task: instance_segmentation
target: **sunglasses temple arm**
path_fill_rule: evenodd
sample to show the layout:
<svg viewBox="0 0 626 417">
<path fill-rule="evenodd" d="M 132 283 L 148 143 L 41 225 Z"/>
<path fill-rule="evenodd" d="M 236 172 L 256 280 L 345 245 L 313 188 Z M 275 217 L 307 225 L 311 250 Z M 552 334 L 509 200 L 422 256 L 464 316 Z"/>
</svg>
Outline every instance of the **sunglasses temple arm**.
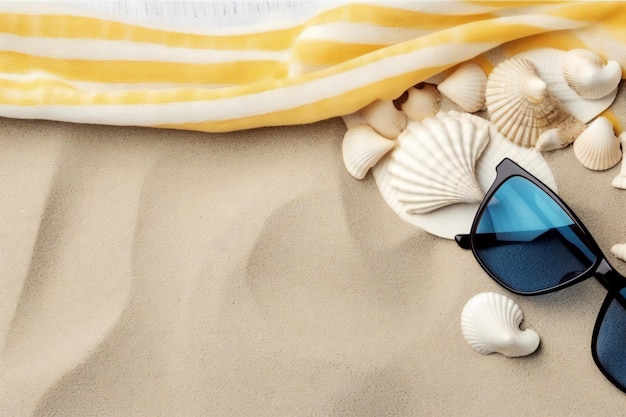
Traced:
<svg viewBox="0 0 626 417">
<path fill-rule="evenodd" d="M 468 234 L 458 234 L 455 236 L 455 240 L 459 247 L 463 249 L 471 249 L 470 240 L 470 235 Z"/>
</svg>

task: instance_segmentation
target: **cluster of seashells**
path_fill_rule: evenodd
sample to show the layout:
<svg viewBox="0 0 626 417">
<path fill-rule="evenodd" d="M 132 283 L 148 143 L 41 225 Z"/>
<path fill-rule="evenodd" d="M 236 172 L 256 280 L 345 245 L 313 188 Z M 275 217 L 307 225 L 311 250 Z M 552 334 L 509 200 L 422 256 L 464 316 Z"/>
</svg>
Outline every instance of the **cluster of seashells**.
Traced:
<svg viewBox="0 0 626 417">
<path fill-rule="evenodd" d="M 619 164 L 626 144 L 626 132 L 616 136 L 614 125 L 602 113 L 610 107 L 616 97 L 622 74 L 621 66 L 615 61 L 606 61 L 593 51 L 582 49 L 566 51 L 549 48 L 542 48 L 524 52 L 498 63 L 488 75 L 478 64 L 466 61 L 439 82 L 424 82 L 410 88 L 396 100 L 376 100 L 356 114 L 343 118 L 348 127 L 342 146 L 344 164 L 351 175 L 362 180 L 372 168 L 383 165 L 389 179 L 377 182 L 382 195 L 392 195 L 396 201 L 386 201 L 393 207 L 401 207 L 404 215 L 424 215 L 450 205 L 479 202 L 484 194 L 477 179 L 476 166 L 488 144 L 501 137 L 514 146 L 512 159 L 543 159 L 541 153 L 571 146 L 576 157 L 589 170 L 605 170 Z M 613 182 L 613 186 L 626 189 L 626 162 Z M 375 177 L 383 176 L 374 169 Z M 394 189 L 383 191 L 382 186 Z"/>
</svg>

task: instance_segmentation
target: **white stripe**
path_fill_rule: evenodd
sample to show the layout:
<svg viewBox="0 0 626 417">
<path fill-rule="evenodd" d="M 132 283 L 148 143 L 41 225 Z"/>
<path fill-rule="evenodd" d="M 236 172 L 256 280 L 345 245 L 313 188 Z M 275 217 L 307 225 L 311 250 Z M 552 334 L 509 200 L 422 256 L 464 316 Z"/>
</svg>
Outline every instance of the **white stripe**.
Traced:
<svg viewBox="0 0 626 417">
<path fill-rule="evenodd" d="M 388 45 L 401 42 L 419 37 L 432 32 L 424 30 L 405 28 L 385 27 L 372 24 L 363 23 L 341 22 L 333 22 L 309 27 L 302 32 L 298 39 L 311 40 L 323 40 L 340 42 L 344 43 L 365 44 Z"/>
<path fill-rule="evenodd" d="M 183 48 L 179 47 L 170 47 L 154 44 L 137 42 L 104 40 L 25 37 L 11 34 L 0 34 L 0 50 L 17 52 L 27 54 L 58 59 L 101 60 L 107 60 L 118 61 L 123 60 L 153 62 L 173 62 L 199 64 L 205 64 L 246 61 L 273 61 L 284 63 L 289 59 L 290 51 L 268 51 L 256 50 L 244 51 Z"/>
</svg>

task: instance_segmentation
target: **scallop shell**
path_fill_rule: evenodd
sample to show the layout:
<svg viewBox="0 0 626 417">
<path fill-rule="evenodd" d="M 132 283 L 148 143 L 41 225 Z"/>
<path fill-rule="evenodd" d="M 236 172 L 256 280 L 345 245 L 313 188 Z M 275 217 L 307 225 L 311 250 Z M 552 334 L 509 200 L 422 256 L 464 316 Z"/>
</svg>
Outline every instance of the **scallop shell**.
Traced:
<svg viewBox="0 0 626 417">
<path fill-rule="evenodd" d="M 564 148 L 570 144 L 585 130 L 586 126 L 585 124 L 574 116 L 570 115 L 567 119 L 560 123 L 558 127 L 547 130 L 539 137 L 535 145 L 535 149 L 540 152 L 545 151 L 549 151 Z"/>
<path fill-rule="evenodd" d="M 391 185 L 395 180 L 390 171 L 393 151 L 384 156 L 372 169 L 376 185 L 385 202 L 403 221 L 422 229 L 433 235 L 452 240 L 456 234 L 469 231 L 480 203 L 453 204 L 425 214 L 407 214 L 407 205 L 400 201 L 398 197 L 398 191 Z M 457 113 L 457 117 L 463 117 L 470 120 L 478 126 L 485 126 L 489 131 L 489 142 L 476 163 L 475 171 L 478 182 L 483 190 L 489 189 L 496 176 L 496 167 L 505 157 L 513 160 L 558 193 L 558 188 L 552 172 L 549 166 L 541 153 L 532 148 L 523 148 L 514 144 L 507 139 L 488 121 L 475 115 L 467 113 Z M 343 119 L 352 124 L 352 120 Z"/>
<path fill-rule="evenodd" d="M 362 109 L 360 113 L 364 119 L 373 129 L 386 138 L 394 139 L 403 131 L 406 126 L 407 120 L 406 114 L 396 108 L 391 100 L 376 100 Z"/>
<path fill-rule="evenodd" d="M 626 261 L 626 243 L 618 243 L 614 245 L 610 249 L 614 256 L 623 261 Z"/>
<path fill-rule="evenodd" d="M 486 105 L 489 118 L 505 137 L 518 145 L 526 147 L 534 147 L 541 134 L 550 129 L 556 127 L 557 123 L 568 117 L 558 100 L 549 93 L 547 84 L 539 77 L 532 63 L 526 59 L 512 58 L 502 62 L 495 67 L 488 78 L 486 90 Z"/>
<path fill-rule="evenodd" d="M 482 354 L 489 354 L 497 352 L 510 357 L 525 356 L 535 352 L 539 345 L 541 337 L 531 329 L 521 330 L 520 325 L 523 319 L 523 313 L 519 306 L 511 299 L 501 294 L 493 292 L 486 292 L 478 294 L 470 299 L 464 307 L 461 316 L 461 323 L 463 335 L 468 343 L 473 349 Z"/>
<path fill-rule="evenodd" d="M 451 204 L 469 202 L 480 202 L 484 194 L 476 179 L 474 169 L 477 160 L 489 141 L 489 132 L 485 125 L 476 124 L 468 118 L 460 117 L 458 112 L 438 113 L 440 114 L 420 122 L 409 122 L 406 129 L 398 138 L 398 146 L 392 154 L 392 160 L 389 167 L 390 173 L 394 179 L 391 185 L 397 190 L 399 202 L 405 203 L 407 214 L 424 214 Z"/>
<path fill-rule="evenodd" d="M 613 187 L 621 189 L 626 189 L 626 161 L 623 156 L 626 149 L 626 132 L 622 132 L 619 137 L 621 145 L 622 151 L 622 165 L 619 174 L 613 179 L 612 184 Z"/>
<path fill-rule="evenodd" d="M 562 59 L 562 69 L 564 78 L 569 86 L 583 98 L 595 100 L 605 97 L 615 90 L 621 80 L 622 71 L 620 65 L 615 61 L 609 61 L 605 64 L 603 60 L 598 54 L 593 51 L 584 49 L 574 49 L 565 53 Z"/>
<path fill-rule="evenodd" d="M 406 99 L 400 106 L 401 110 L 411 119 L 415 121 L 420 121 L 426 118 L 434 116 L 439 111 L 441 102 L 441 97 L 439 91 L 434 85 L 426 83 L 421 83 L 416 86 L 408 89 Z"/>
<path fill-rule="evenodd" d="M 464 110 L 471 113 L 481 110 L 485 104 L 485 92 L 487 81 L 487 76 L 480 66 L 470 62 L 466 62 L 460 66 L 448 77 L 438 84 L 437 88 L 443 94 Z"/>
<path fill-rule="evenodd" d="M 394 147 L 394 142 L 381 136 L 370 127 L 366 125 L 357 125 L 347 130 L 344 136 L 342 146 L 343 161 L 346 168 L 351 175 L 358 179 L 363 179 L 371 167 L 375 165 L 382 157 Z"/>
<path fill-rule="evenodd" d="M 587 127 L 573 143 L 574 152 L 579 161 L 587 168 L 593 170 L 605 170 L 614 166 L 620 161 L 622 154 L 620 147 L 620 139 L 615 135 L 612 124 L 606 117 L 598 117 Z"/>
</svg>

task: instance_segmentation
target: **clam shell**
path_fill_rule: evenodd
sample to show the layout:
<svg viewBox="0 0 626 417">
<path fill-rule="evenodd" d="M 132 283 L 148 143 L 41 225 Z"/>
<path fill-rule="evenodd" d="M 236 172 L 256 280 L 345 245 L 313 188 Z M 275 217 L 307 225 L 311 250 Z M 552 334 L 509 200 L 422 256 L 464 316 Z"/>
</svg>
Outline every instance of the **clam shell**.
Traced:
<svg viewBox="0 0 626 417">
<path fill-rule="evenodd" d="M 360 113 L 364 120 L 376 131 L 383 136 L 390 139 L 394 139 L 403 131 L 406 126 L 407 120 L 406 114 L 396 108 L 391 100 L 376 100 L 362 109 Z"/>
<path fill-rule="evenodd" d="M 478 207 L 478 203 L 457 204 L 449 205 L 425 214 L 407 214 L 407 206 L 398 199 L 398 191 L 391 185 L 394 179 L 390 173 L 389 167 L 392 160 L 393 151 L 384 156 L 372 169 L 376 185 L 385 202 L 402 220 L 425 231 L 436 236 L 452 240 L 457 233 L 469 232 Z M 505 157 L 513 160 L 547 185 L 554 191 L 558 192 L 557 185 L 551 170 L 541 153 L 532 148 L 523 148 L 514 144 L 508 140 L 488 121 L 478 116 L 467 113 L 458 113 L 458 117 L 464 117 L 479 125 L 486 125 L 489 130 L 489 142 L 477 161 L 475 168 L 476 176 L 482 190 L 489 189 L 496 176 L 496 167 Z"/>
<path fill-rule="evenodd" d="M 613 187 L 621 189 L 626 189 L 626 161 L 623 157 L 624 153 L 626 150 L 626 132 L 622 132 L 619 137 L 621 145 L 622 151 L 622 163 L 620 171 L 618 175 L 613 179 L 612 184 Z"/>
<path fill-rule="evenodd" d="M 470 62 L 461 65 L 448 77 L 438 84 L 437 88 L 443 94 L 464 110 L 471 113 L 477 112 L 483 108 L 485 104 L 485 92 L 487 81 L 487 76 L 480 66 Z"/>
<path fill-rule="evenodd" d="M 515 144 L 526 147 L 533 147 L 543 132 L 555 127 L 558 122 L 566 118 L 559 102 L 548 91 L 547 85 L 538 75 L 532 63 L 526 59 L 512 58 L 502 62 L 495 67 L 488 78 L 486 90 L 486 105 L 489 118 L 502 134 Z"/>
<path fill-rule="evenodd" d="M 393 178 L 392 187 L 396 189 L 399 201 L 405 205 L 407 214 L 424 214 L 451 204 L 469 202 L 480 202 L 483 196 L 483 192 L 476 179 L 474 169 L 477 160 L 489 141 L 489 133 L 486 125 L 474 123 L 471 119 L 459 116 L 458 112 L 448 112 L 426 119 L 421 122 L 409 122 L 406 129 L 398 138 L 398 145 L 393 153 L 389 169 Z"/>
<path fill-rule="evenodd" d="M 579 120 L 571 114 L 567 119 L 560 123 L 558 127 L 547 130 L 539 137 L 535 145 L 535 149 L 540 152 L 545 151 L 549 151 L 564 148 L 570 144 L 585 130 L 586 126 L 583 122 Z"/>
<path fill-rule="evenodd" d="M 562 66 L 563 58 L 568 52 L 554 48 L 538 48 L 526 51 L 514 56 L 517 58 L 522 58 L 531 61 L 540 77 L 548 84 L 549 92 L 572 114 L 584 123 L 588 123 L 598 116 L 612 104 L 619 90 L 615 89 L 605 97 L 593 100 L 587 99 L 582 97 L 569 87 L 563 75 Z"/>
<path fill-rule="evenodd" d="M 598 117 L 585 129 L 573 143 L 574 152 L 578 160 L 587 168 L 593 170 L 605 170 L 614 166 L 620 161 L 622 154 L 620 147 L 620 139 L 615 135 L 612 124 L 606 117 Z"/>
<path fill-rule="evenodd" d="M 366 125 L 358 125 L 348 129 L 344 135 L 342 146 L 342 152 L 344 164 L 349 173 L 357 179 L 363 179 L 371 167 L 375 165 L 382 157 L 394 147 L 394 142 L 382 136 Z"/>
<path fill-rule="evenodd" d="M 618 243 L 614 245 L 610 249 L 614 256 L 623 261 L 626 261 L 626 243 Z"/>
<path fill-rule="evenodd" d="M 615 61 L 609 61 L 605 64 L 603 60 L 598 54 L 593 51 L 584 49 L 574 49 L 565 53 L 562 58 L 562 69 L 564 78 L 568 85 L 582 97 L 588 99 L 594 100 L 602 98 L 616 90 L 621 79 L 622 71 L 620 65 Z"/>
<path fill-rule="evenodd" d="M 478 294 L 470 299 L 464 307 L 461 316 L 461 323 L 463 335 L 468 343 L 473 349 L 482 354 L 489 354 L 497 352 L 510 357 L 526 356 L 534 352 L 539 346 L 540 336 L 531 329 L 521 330 L 520 325 L 523 319 L 523 313 L 519 306 L 511 299 L 501 294 L 493 292 L 486 292 Z"/>
<path fill-rule="evenodd" d="M 416 121 L 420 121 L 426 118 L 434 116 L 440 110 L 441 99 L 439 91 L 434 85 L 426 83 L 422 83 L 408 89 L 406 100 L 400 106 L 401 110 L 406 114 L 408 118 Z"/>
</svg>

